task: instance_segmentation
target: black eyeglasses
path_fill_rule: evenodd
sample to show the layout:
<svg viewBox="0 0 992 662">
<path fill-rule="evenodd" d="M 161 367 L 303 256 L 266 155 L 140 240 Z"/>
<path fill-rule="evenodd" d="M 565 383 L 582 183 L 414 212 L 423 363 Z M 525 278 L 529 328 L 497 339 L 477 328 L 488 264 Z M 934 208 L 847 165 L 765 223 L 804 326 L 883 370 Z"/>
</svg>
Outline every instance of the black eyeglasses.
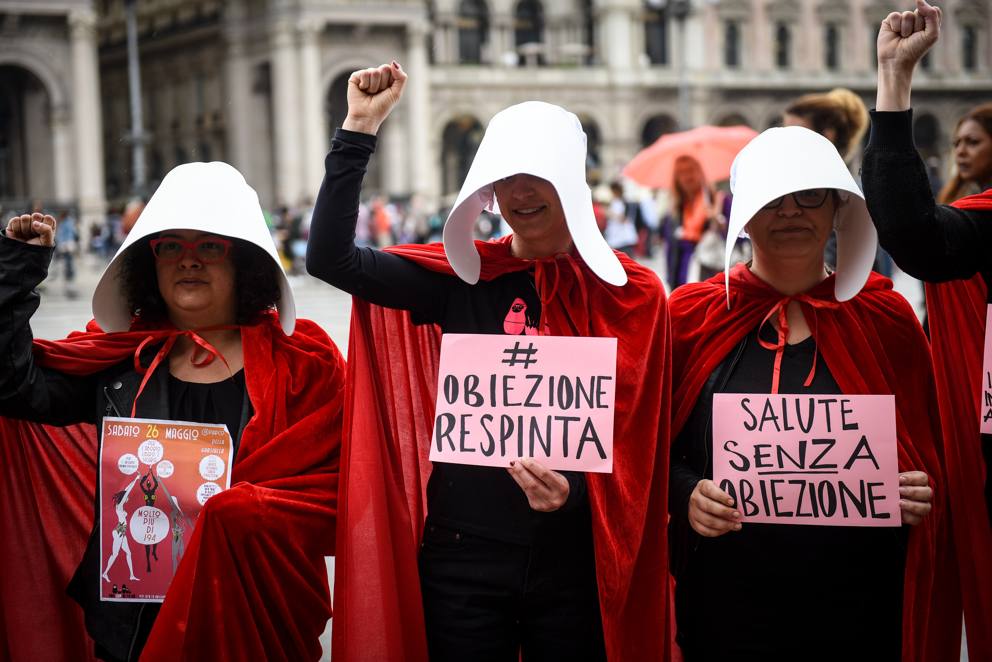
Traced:
<svg viewBox="0 0 992 662">
<path fill-rule="evenodd" d="M 787 194 L 792 196 L 793 200 L 797 206 L 806 209 L 818 208 L 823 205 L 831 190 L 828 188 L 817 188 L 797 191 Z M 785 196 L 781 196 L 764 205 L 761 209 L 774 209 L 780 207 L 784 201 Z"/>
</svg>

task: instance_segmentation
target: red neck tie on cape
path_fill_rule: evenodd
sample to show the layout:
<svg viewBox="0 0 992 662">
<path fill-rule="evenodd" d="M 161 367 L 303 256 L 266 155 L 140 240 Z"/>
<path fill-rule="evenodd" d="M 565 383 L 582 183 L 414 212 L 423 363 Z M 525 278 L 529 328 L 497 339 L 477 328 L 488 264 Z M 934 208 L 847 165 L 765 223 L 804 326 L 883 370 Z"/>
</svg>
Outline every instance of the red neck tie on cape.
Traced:
<svg viewBox="0 0 992 662">
<path fill-rule="evenodd" d="M 580 335 L 589 335 L 591 325 L 591 321 L 588 308 L 589 296 L 585 276 L 575 258 L 568 252 L 551 257 L 534 261 L 534 277 L 541 304 L 541 311 L 539 323 L 539 334 L 545 336 L 546 322 L 550 308 L 555 299 L 560 281 L 560 271 L 559 260 L 567 263 L 573 273 L 580 292 L 581 300 L 581 305 L 574 309 L 570 310 L 570 316 L 575 322 Z M 549 288 L 548 284 L 548 270 L 553 270 L 553 280 Z"/>
<path fill-rule="evenodd" d="M 771 308 L 760 324 L 757 335 L 759 344 L 764 348 L 775 352 L 771 394 L 779 394 L 781 367 L 782 360 L 787 343 L 789 328 L 787 313 L 788 306 L 793 301 L 809 306 L 812 313 L 811 335 L 816 339 L 817 319 L 817 308 L 836 308 L 838 303 L 811 297 L 805 294 L 799 295 L 787 296 L 783 298 Z M 777 341 L 773 343 L 765 340 L 761 337 L 761 330 L 776 314 L 778 323 L 777 332 Z M 804 383 L 804 387 L 809 387 L 814 379 L 819 349 L 814 343 L 814 354 L 811 368 Z"/>
<path fill-rule="evenodd" d="M 230 372 L 230 367 L 223 355 L 210 343 L 198 334 L 207 331 L 236 329 L 240 327 L 229 325 L 223 325 L 190 330 L 175 330 L 168 332 L 165 342 L 156 354 L 147 368 L 141 364 L 140 356 L 145 347 L 154 342 L 161 339 L 161 334 L 154 334 L 147 337 L 136 347 L 134 354 L 134 366 L 137 373 L 144 375 L 132 404 L 131 417 L 135 417 L 137 401 L 154 372 L 164 359 L 168 356 L 178 339 L 183 336 L 189 337 L 194 343 L 205 350 L 206 354 L 202 360 L 197 361 L 194 355 L 190 357 L 191 364 L 198 368 L 207 366 L 216 358 L 220 358 Z"/>
</svg>

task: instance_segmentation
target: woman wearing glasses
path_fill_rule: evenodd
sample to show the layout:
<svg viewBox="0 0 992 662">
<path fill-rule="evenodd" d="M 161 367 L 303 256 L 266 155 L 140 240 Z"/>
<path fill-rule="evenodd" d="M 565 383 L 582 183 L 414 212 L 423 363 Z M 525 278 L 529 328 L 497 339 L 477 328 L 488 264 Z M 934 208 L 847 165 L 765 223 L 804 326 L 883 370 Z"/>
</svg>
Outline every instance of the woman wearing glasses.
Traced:
<svg viewBox="0 0 992 662">
<path fill-rule="evenodd" d="M 920 651 L 920 614 L 902 607 L 927 603 L 933 553 L 932 483 L 939 477 L 935 424 L 928 419 L 933 395 L 926 340 L 910 306 L 891 289 L 891 281 L 871 272 L 876 237 L 861 194 L 835 147 L 824 137 L 800 126 L 770 129 L 754 139 L 735 159 L 731 179 L 734 201 L 729 226 L 725 274 L 675 290 L 671 299 L 673 334 L 673 437 L 669 499 L 673 573 L 676 579 L 677 640 L 687 662 L 702 660 L 867 659 L 879 660 L 928 659 Z M 743 507 L 713 481 L 713 394 L 896 394 L 901 526 L 881 528 L 754 523 L 746 521 Z M 730 247 L 745 228 L 753 247 L 753 261 L 730 268 Z M 836 273 L 824 263 L 824 247 L 833 228 L 838 232 L 839 259 Z"/>
<path fill-rule="evenodd" d="M 67 518 L 65 505 L 92 500 L 98 446 L 90 427 L 81 431 L 81 449 L 36 423 L 58 426 L 95 422 L 99 431 L 105 416 L 226 424 L 235 448 L 230 488 L 206 500 L 189 541 L 164 540 L 159 544 L 186 545 L 163 604 L 107 601 L 117 577 L 101 578 L 99 513 L 88 543 L 70 546 L 77 556 L 58 560 L 78 565 L 67 591 L 83 607 L 86 628 L 99 659 L 316 659 L 330 610 L 324 555 L 332 555 L 344 363 L 333 343 L 312 321 L 296 319 L 293 297 L 254 192 L 235 169 L 221 162 L 180 165 L 166 176 L 97 286 L 93 299 L 94 321 L 86 331 L 57 342 L 33 341 L 29 321 L 40 302 L 35 287 L 44 280 L 55 246 L 55 219 L 37 214 L 12 218 L 0 240 L 0 353 L 7 366 L 0 374 L 0 423 L 0 443 L 24 446 L 23 455 L 49 473 L 76 474 L 56 496 L 43 494 L 36 513 L 19 513 L 18 545 L 45 544 L 49 518 Z M 52 572 L 48 585 L 24 582 L 12 570 L 0 590 L 0 630 L 13 631 L 24 658 L 67 659 L 78 657 L 82 632 L 62 650 L 53 649 L 53 638 L 35 628 L 18 628 L 19 606 L 30 603 L 33 618 L 70 624 L 78 611 L 62 597 L 66 578 Z M 30 486 L 5 475 L 4 496 Z M 101 477 L 107 490 L 123 477 L 109 470 Z M 0 531 L 15 518 L 0 516 Z M 168 474 L 156 478 L 166 487 Z"/>
</svg>

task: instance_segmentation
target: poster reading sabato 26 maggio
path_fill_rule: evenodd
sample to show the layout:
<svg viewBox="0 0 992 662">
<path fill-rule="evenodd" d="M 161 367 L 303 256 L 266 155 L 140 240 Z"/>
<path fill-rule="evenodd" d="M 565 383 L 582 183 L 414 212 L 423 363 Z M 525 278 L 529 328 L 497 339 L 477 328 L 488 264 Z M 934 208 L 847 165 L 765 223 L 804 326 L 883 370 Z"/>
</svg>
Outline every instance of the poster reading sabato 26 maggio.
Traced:
<svg viewBox="0 0 992 662">
<path fill-rule="evenodd" d="M 208 499 L 229 487 L 233 448 L 232 440 L 226 426 L 161 420 L 106 417 L 103 423 L 99 481 L 101 564 L 101 601 L 162 602 L 191 537 L 200 511 Z"/>
</svg>

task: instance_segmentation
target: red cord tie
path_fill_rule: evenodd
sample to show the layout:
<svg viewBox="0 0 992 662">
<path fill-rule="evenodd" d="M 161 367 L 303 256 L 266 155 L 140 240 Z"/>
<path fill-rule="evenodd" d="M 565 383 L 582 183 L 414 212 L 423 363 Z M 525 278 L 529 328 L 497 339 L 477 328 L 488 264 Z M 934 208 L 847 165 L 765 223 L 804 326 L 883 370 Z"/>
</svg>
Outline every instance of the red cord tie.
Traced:
<svg viewBox="0 0 992 662">
<path fill-rule="evenodd" d="M 539 335 L 545 335 L 545 322 L 548 311 L 557 294 L 561 275 L 560 271 L 559 260 L 565 260 L 571 269 L 578 285 L 582 302 L 581 311 L 584 315 L 584 323 L 575 327 L 586 336 L 590 335 L 591 329 L 591 317 L 588 313 L 588 289 L 584 274 L 576 260 L 570 254 L 564 253 L 548 259 L 535 261 L 535 280 L 541 304 L 541 312 L 539 320 Z M 547 287 L 547 271 L 553 267 L 554 275 L 550 288 Z"/>
<path fill-rule="evenodd" d="M 782 360 L 787 343 L 789 328 L 787 310 L 789 304 L 794 300 L 800 304 L 802 313 L 810 324 L 811 335 L 814 339 L 814 356 L 810 371 L 803 385 L 808 388 L 814 379 L 818 354 L 818 345 L 816 341 L 818 323 L 817 314 L 817 308 L 835 308 L 839 305 L 835 302 L 816 299 L 803 294 L 795 296 L 787 296 L 774 305 L 759 325 L 758 334 L 758 342 L 764 348 L 775 352 L 771 393 L 778 395 L 779 391 Z M 774 343 L 764 340 L 761 335 L 761 330 L 776 314 L 778 323 L 777 339 Z"/>
<path fill-rule="evenodd" d="M 146 369 L 140 362 L 140 356 L 145 347 L 151 343 L 161 339 L 162 335 L 150 335 L 141 342 L 134 353 L 134 365 L 136 372 L 144 375 L 132 406 L 131 417 L 135 417 L 137 401 L 156 369 L 169 354 L 180 336 L 186 336 L 206 352 L 202 360 L 196 361 L 196 352 L 191 356 L 190 361 L 193 366 L 198 368 L 207 366 L 216 358 L 220 359 L 231 373 L 230 367 L 223 355 L 210 343 L 198 334 L 207 331 L 236 329 L 236 326 L 217 326 L 194 330 L 176 330 L 169 332 L 165 342 Z"/>
</svg>

